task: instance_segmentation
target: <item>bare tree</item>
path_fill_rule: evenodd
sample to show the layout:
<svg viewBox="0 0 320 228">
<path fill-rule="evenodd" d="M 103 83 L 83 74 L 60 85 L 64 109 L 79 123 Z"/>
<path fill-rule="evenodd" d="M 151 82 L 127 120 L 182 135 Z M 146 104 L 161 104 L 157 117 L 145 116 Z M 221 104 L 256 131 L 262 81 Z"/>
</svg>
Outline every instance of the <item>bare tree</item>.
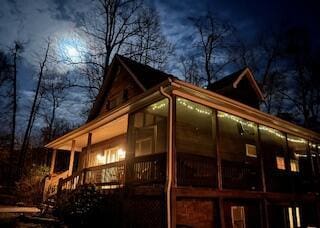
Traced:
<svg viewBox="0 0 320 228">
<path fill-rule="evenodd" d="M 24 165 L 27 152 L 29 144 L 30 137 L 33 125 L 36 115 L 36 113 L 40 103 L 39 100 L 40 87 L 42 82 L 43 75 L 44 75 L 47 68 L 48 61 L 49 59 L 50 41 L 47 41 L 47 45 L 45 51 L 43 59 L 40 61 L 39 66 L 38 80 L 37 83 L 34 97 L 27 124 L 21 148 L 18 164 L 19 169 L 18 176 L 19 177 L 21 176 L 22 172 L 24 169 Z"/>
<path fill-rule="evenodd" d="M 13 155 L 15 145 L 15 141 L 16 125 L 17 105 L 17 59 L 18 59 L 20 54 L 23 49 L 23 47 L 21 43 L 17 41 L 15 41 L 14 44 L 14 48 L 11 50 L 13 58 L 13 69 L 12 86 L 13 90 L 12 99 L 12 107 L 13 105 L 12 112 L 12 128 L 11 135 L 10 150 Z"/>
<path fill-rule="evenodd" d="M 287 77 L 288 69 L 286 61 L 284 57 L 283 43 L 282 34 L 278 32 L 272 32 L 268 31 L 266 34 L 262 34 L 259 39 L 258 50 L 259 54 L 258 58 L 259 64 L 259 68 L 258 72 L 261 76 L 261 84 L 263 89 L 265 93 L 265 111 L 269 113 L 277 114 L 281 113 L 284 109 L 284 94 L 287 90 Z"/>
<path fill-rule="evenodd" d="M 138 26 L 139 22 L 138 12 L 142 5 L 142 1 L 138 0 L 96 0 L 93 10 L 82 22 L 82 29 L 84 33 L 88 35 L 90 42 L 88 42 L 90 51 L 85 56 L 83 62 L 88 65 L 86 74 L 89 74 L 89 88 L 94 90 L 93 94 L 97 94 L 97 89 L 99 89 L 106 74 L 110 62 L 113 55 L 119 52 L 123 47 L 124 43 L 137 34 L 139 30 Z"/>
<path fill-rule="evenodd" d="M 204 68 L 206 76 L 206 81 L 208 85 L 214 80 L 217 80 L 219 72 L 227 65 L 232 62 L 229 55 L 230 51 L 235 44 L 230 41 L 231 35 L 234 31 L 233 26 L 229 23 L 222 20 L 212 13 L 208 12 L 206 16 L 195 18 L 189 18 L 195 28 L 196 28 L 199 39 L 196 46 L 201 50 L 201 55 L 203 59 L 204 63 Z"/>
<path fill-rule="evenodd" d="M 10 81 L 11 75 L 11 66 L 10 61 L 7 54 L 0 50 L 0 87 L 4 86 L 4 84 Z"/>
<path fill-rule="evenodd" d="M 155 9 L 145 7 L 140 10 L 139 17 L 137 34 L 125 43 L 127 47 L 123 54 L 143 64 L 150 65 L 155 68 L 163 69 L 167 61 L 168 57 L 172 54 L 174 50 L 173 45 L 170 44 L 162 33 L 161 31 L 160 20 L 159 16 Z"/>
<path fill-rule="evenodd" d="M 320 103 L 320 81 L 318 76 L 320 72 L 319 63 L 319 58 L 320 54 L 319 49 L 317 52 L 313 52 L 311 48 L 311 43 L 308 31 L 304 28 L 295 27 L 288 30 L 285 37 L 286 51 L 287 56 L 290 67 L 290 79 L 291 86 L 287 93 L 284 94 L 287 100 L 301 116 L 303 121 L 303 125 L 310 128 L 320 129 L 320 121 L 319 117 Z"/>
<path fill-rule="evenodd" d="M 42 107 L 41 116 L 44 121 L 45 126 L 42 128 L 43 142 L 46 143 L 51 140 L 56 136 L 55 132 L 57 120 L 57 110 L 65 100 L 67 95 L 66 91 L 69 87 L 67 80 L 67 75 L 63 74 L 60 74 L 56 72 L 52 72 L 45 75 L 42 82 L 40 86 L 40 92 L 42 99 Z"/>
<path fill-rule="evenodd" d="M 11 123 L 11 116 L 9 115 L 12 111 L 11 105 L 12 79 L 12 69 L 9 56 L 8 54 L 0 50 L 0 124 L 1 128 L 0 135 L 0 159 L 2 163 L 8 163 L 8 159 L 10 152 L 10 142 L 12 137 L 10 133 L 12 128 Z M 2 174 L 0 169 L 0 171 L 0 177 Z"/>
<path fill-rule="evenodd" d="M 179 58 L 181 67 L 181 71 L 182 75 L 184 78 L 184 80 L 195 85 L 200 86 L 201 86 L 203 82 L 203 78 L 201 77 L 201 73 L 199 67 L 199 63 L 197 60 L 196 56 L 192 55 L 185 55 L 187 56 L 182 56 Z"/>
</svg>

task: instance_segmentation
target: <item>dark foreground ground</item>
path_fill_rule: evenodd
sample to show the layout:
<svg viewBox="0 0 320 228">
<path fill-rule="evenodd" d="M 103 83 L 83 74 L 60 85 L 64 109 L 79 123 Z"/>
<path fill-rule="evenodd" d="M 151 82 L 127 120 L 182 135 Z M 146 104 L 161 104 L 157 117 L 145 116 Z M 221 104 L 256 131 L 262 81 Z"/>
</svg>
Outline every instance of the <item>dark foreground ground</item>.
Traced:
<svg viewBox="0 0 320 228">
<path fill-rule="evenodd" d="M 11 213 L 0 213 L 0 227 L 3 228 L 53 228 L 67 227 L 60 224 L 55 220 L 44 218 L 39 217 L 35 214 L 31 214 Z"/>
</svg>

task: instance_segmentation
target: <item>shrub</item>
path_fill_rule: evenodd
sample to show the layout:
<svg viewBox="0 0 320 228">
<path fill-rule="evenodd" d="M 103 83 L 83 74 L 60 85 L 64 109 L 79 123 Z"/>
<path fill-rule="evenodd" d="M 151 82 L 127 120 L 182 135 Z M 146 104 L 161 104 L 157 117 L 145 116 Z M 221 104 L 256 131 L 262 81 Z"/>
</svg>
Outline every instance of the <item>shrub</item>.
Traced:
<svg viewBox="0 0 320 228">
<path fill-rule="evenodd" d="M 44 184 L 45 177 L 49 174 L 49 167 L 45 166 L 37 165 L 32 165 L 31 169 L 27 172 L 23 174 L 22 178 L 18 181 L 16 183 L 16 188 L 17 196 L 19 200 L 28 204 L 37 204 L 42 202 L 42 196 Z"/>
<path fill-rule="evenodd" d="M 123 222 L 121 219 L 123 203 L 123 198 L 121 194 L 104 195 L 97 191 L 94 185 L 84 185 L 69 193 L 62 192 L 57 202 L 57 206 L 55 212 L 58 217 L 64 221 L 64 223 L 70 227 L 87 227 L 92 226 L 95 224 L 100 226 L 113 227 L 123 227 Z"/>
</svg>

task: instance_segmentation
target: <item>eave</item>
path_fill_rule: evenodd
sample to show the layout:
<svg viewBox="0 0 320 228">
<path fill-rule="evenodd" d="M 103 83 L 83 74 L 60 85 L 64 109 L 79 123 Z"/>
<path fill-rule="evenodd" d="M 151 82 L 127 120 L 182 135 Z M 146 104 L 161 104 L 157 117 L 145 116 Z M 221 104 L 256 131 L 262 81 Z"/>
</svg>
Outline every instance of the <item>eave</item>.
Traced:
<svg viewBox="0 0 320 228">
<path fill-rule="evenodd" d="M 162 83 L 137 96 L 125 103 L 119 107 L 109 112 L 105 113 L 91 121 L 86 123 L 80 127 L 52 141 L 44 146 L 48 148 L 59 149 L 63 145 L 70 145 L 71 148 L 71 141 L 81 136 L 86 135 L 94 130 L 115 120 L 145 105 L 153 102 L 161 97 L 159 90 L 161 86 L 165 87 L 168 91 L 170 83 L 168 79 Z M 76 151 L 81 151 L 81 148 L 77 146 Z"/>
<path fill-rule="evenodd" d="M 174 79 L 172 83 L 173 88 L 173 94 L 187 98 L 194 101 L 208 106 L 246 119 L 284 132 L 290 134 L 307 139 L 312 141 L 316 141 L 320 142 L 320 134 L 311 130 L 302 127 L 281 119 L 277 117 L 270 114 L 265 113 L 259 110 L 224 96 L 216 93 L 193 85 L 189 83 Z"/>
<path fill-rule="evenodd" d="M 320 142 L 320 134 L 294 124 L 246 105 L 221 95 L 179 80 L 175 79 L 168 79 L 162 83 L 143 93 L 137 96 L 128 102 L 110 112 L 106 113 L 70 132 L 45 145 L 48 148 L 59 148 L 60 145 L 71 143 L 71 141 L 80 136 L 88 133 L 98 128 L 115 120 L 120 117 L 136 110 L 155 101 L 161 97 L 159 90 L 161 86 L 174 95 L 183 97 L 190 100 L 203 104 L 218 110 L 232 114 L 277 130 L 313 141 Z M 78 148 L 79 151 L 82 148 Z"/>
</svg>

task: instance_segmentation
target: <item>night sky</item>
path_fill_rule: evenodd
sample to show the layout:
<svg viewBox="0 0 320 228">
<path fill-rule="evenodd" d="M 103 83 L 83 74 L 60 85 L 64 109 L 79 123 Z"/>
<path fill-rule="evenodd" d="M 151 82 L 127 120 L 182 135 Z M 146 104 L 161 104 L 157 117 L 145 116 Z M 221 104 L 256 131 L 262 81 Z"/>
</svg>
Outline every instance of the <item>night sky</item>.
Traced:
<svg viewBox="0 0 320 228">
<path fill-rule="evenodd" d="M 175 45 L 177 54 L 189 48 L 194 38 L 194 30 L 187 18 L 194 16 L 204 15 L 208 9 L 216 13 L 221 17 L 231 22 L 236 28 L 242 39 L 249 44 L 254 41 L 257 34 L 268 29 L 291 26 L 303 26 L 309 30 L 314 45 L 319 45 L 320 35 L 320 14 L 319 1 L 301 0 L 270 0 L 266 1 L 250 0 L 214 0 L 210 1 L 180 0 L 150 0 L 146 3 L 155 8 L 159 13 L 163 32 L 169 41 Z M 44 40 L 48 37 L 53 37 L 56 39 L 64 39 L 73 38 L 77 33 L 80 20 L 90 8 L 92 4 L 90 0 L 0 0 L 1 5 L 0 10 L 0 49 L 7 50 L 14 40 L 21 40 L 27 43 L 19 69 L 19 73 L 20 81 L 19 85 L 20 95 L 20 118 L 23 119 L 25 107 L 29 107 L 33 93 L 34 79 L 35 53 L 39 53 L 44 45 Z M 78 118 L 82 108 L 80 104 L 84 97 L 77 92 L 74 92 L 69 100 L 60 108 L 59 115 L 62 115 L 74 122 L 80 122 L 84 120 Z M 174 62 L 170 67 L 172 72 L 176 72 Z"/>
</svg>

